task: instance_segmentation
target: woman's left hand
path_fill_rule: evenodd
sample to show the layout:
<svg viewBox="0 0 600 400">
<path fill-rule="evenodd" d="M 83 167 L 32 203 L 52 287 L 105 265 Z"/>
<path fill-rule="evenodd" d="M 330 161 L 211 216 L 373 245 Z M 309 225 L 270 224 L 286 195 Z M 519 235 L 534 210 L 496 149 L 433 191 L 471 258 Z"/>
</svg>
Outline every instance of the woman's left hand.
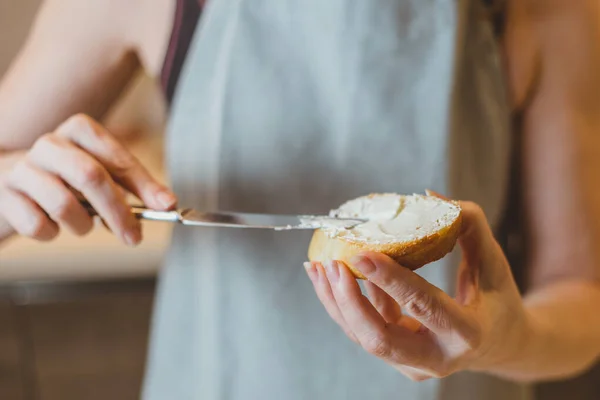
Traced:
<svg viewBox="0 0 600 400">
<path fill-rule="evenodd" d="M 451 297 L 415 273 L 401 266 L 382 254 L 366 253 L 358 257 L 354 265 L 367 277 L 366 288 L 370 301 L 362 293 L 357 281 L 342 262 L 318 263 L 306 263 L 305 266 L 319 298 L 329 314 L 349 337 L 370 353 L 386 361 L 412 380 L 419 381 L 435 377 L 444 377 L 461 370 L 493 370 L 493 366 L 509 363 L 516 358 L 527 337 L 528 323 L 524 306 L 504 254 L 494 238 L 483 211 L 474 203 L 462 202 L 463 224 L 459 238 L 463 256 L 459 273 L 456 299 Z"/>
</svg>

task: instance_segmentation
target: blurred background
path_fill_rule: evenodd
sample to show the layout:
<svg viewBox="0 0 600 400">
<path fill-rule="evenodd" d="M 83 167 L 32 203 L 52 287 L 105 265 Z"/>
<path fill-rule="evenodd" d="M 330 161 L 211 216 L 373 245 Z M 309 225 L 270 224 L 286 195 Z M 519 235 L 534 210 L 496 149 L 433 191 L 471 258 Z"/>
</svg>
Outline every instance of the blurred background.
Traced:
<svg viewBox="0 0 600 400">
<path fill-rule="evenodd" d="M 146 224 L 144 244 L 134 250 L 119 244 L 105 229 L 98 229 L 82 240 L 63 233 L 59 239 L 49 244 L 41 244 L 19 238 L 0 245 L 0 399 L 14 400 L 129 399 L 138 399 L 144 367 L 156 273 L 159 267 L 169 239 L 169 225 Z M 132 150 L 155 175 L 165 179 L 162 161 L 162 147 L 165 113 L 161 92 L 152 80 L 141 73 L 111 112 L 106 121 L 107 126 L 121 137 Z M 41 0 L 0 0 L 0 79 L 25 39 L 33 18 Z M 595 369 L 586 375 L 571 381 L 541 385 L 536 388 L 540 400 L 600 400 L 600 368 Z"/>
</svg>

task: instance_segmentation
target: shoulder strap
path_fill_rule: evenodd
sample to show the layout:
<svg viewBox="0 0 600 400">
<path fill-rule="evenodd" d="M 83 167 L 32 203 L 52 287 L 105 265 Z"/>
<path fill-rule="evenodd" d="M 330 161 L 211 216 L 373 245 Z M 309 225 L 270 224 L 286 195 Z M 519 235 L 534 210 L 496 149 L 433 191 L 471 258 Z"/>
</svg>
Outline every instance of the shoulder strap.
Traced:
<svg viewBox="0 0 600 400">
<path fill-rule="evenodd" d="M 196 27 L 198 23 L 205 0 L 177 0 L 174 23 L 168 48 L 161 73 L 161 84 L 168 104 L 170 104 L 174 95 L 182 68 L 186 58 Z"/>
</svg>

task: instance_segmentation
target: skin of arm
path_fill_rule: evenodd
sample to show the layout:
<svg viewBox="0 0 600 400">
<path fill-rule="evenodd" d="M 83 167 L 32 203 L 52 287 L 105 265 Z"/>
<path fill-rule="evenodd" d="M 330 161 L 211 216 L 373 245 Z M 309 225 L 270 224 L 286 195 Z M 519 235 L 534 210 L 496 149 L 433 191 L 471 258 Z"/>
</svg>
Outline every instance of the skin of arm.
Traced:
<svg viewBox="0 0 600 400">
<path fill-rule="evenodd" d="M 597 310 L 600 299 L 600 185 L 600 45 L 600 3 L 592 0 L 573 2 L 565 0 L 528 0 L 521 3 L 520 10 L 528 27 L 536 46 L 528 46 L 536 51 L 518 54 L 518 36 L 507 37 L 508 68 L 513 84 L 537 71 L 531 94 L 522 89 L 513 90 L 519 101 L 528 103 L 523 105 L 524 191 L 531 246 L 529 290 L 523 299 L 530 321 L 530 332 L 518 347 L 519 356 L 509 362 L 490 368 L 490 372 L 518 380 L 529 381 L 563 378 L 579 373 L 594 363 L 600 353 L 600 314 Z"/>
<path fill-rule="evenodd" d="M 128 41 L 125 21 L 119 21 L 114 15 L 120 15 L 116 2 L 100 1 L 79 2 L 71 0 L 50 0 L 43 3 L 24 47 L 11 66 L 0 87 L 0 152 L 7 152 L 29 148 L 38 137 L 53 130 L 70 116 L 80 112 L 95 118 L 101 118 L 125 87 L 140 64 L 132 46 Z"/>
</svg>

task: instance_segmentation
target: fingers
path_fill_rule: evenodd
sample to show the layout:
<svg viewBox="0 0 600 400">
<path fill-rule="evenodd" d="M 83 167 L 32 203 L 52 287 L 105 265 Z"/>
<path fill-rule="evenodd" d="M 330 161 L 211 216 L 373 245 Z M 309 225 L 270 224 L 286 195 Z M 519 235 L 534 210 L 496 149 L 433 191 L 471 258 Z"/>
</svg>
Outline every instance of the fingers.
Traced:
<svg viewBox="0 0 600 400">
<path fill-rule="evenodd" d="M 327 265 L 327 277 L 330 282 L 333 294 L 340 311 L 349 328 L 356 336 L 362 347 L 370 353 L 391 363 L 418 367 L 431 365 L 441 359 L 441 351 L 430 335 L 424 334 L 416 334 L 403 327 L 388 323 L 384 319 L 362 293 L 359 286 L 354 277 L 343 263 L 335 261 Z"/>
<path fill-rule="evenodd" d="M 141 225 L 132 213 L 126 201 L 126 189 L 140 198 L 148 207 L 159 210 L 172 209 L 176 203 L 174 194 L 154 179 L 135 157 L 131 154 L 97 122 L 84 115 L 77 115 L 68 120 L 51 133 L 40 138 L 11 172 L 0 177 L 0 189 L 8 191 L 7 200 L 21 211 L 29 210 L 32 219 L 38 223 L 40 229 L 34 229 L 15 216 L 10 216 L 10 220 L 20 224 L 19 229 L 30 237 L 51 236 L 51 232 L 57 229 L 56 222 L 67 227 L 78 235 L 86 234 L 93 226 L 93 221 L 80 202 L 81 198 L 87 200 L 109 229 L 129 245 L 135 245 L 141 241 Z M 3 212 L 9 214 L 7 206 L 3 203 Z"/>
<path fill-rule="evenodd" d="M 366 253 L 354 260 L 354 265 L 373 283 L 379 287 L 395 300 L 401 307 L 406 309 L 408 313 L 426 327 L 436 334 L 444 334 L 454 329 L 465 329 L 469 327 L 467 317 L 456 303 L 446 294 L 438 288 L 432 285 L 420 276 L 406 268 L 402 267 L 385 255 L 377 253 Z"/>
<path fill-rule="evenodd" d="M 176 200 L 174 194 L 153 178 L 140 162 L 98 123 L 85 115 L 77 115 L 64 122 L 56 131 L 57 135 L 74 143 L 92 155 L 106 168 L 114 180 L 142 200 L 148 207 L 159 210 L 167 210 L 175 206 Z"/>
<path fill-rule="evenodd" d="M 370 302 L 363 296 L 359 286 L 355 279 L 351 279 L 348 283 L 343 275 L 343 271 L 338 262 L 333 261 L 326 264 L 326 269 L 327 278 L 331 285 L 334 299 L 338 306 L 344 319 L 364 347 L 364 341 L 370 341 L 369 336 L 374 334 L 381 335 L 387 335 L 387 324 L 383 317 L 379 314 Z M 347 312 L 353 308 L 358 312 Z M 383 357 L 384 349 L 380 349 Z M 344 284 L 340 284 L 340 279 L 342 279 Z"/>
<path fill-rule="evenodd" d="M 387 323 L 398 325 L 408 329 L 413 332 L 418 332 L 422 325 L 416 320 L 408 315 L 403 315 L 401 308 L 397 302 L 383 290 L 371 282 L 365 281 L 364 283 L 369 299 L 381 316 L 385 319 Z"/>
<path fill-rule="evenodd" d="M 481 263 L 490 259 L 494 254 L 493 247 L 496 243 L 492 232 L 484 212 L 477 204 L 467 201 L 462 201 L 460 204 L 462 211 L 462 223 L 458 241 L 463 251 L 463 257 L 470 263 Z"/>
<path fill-rule="evenodd" d="M 38 206 L 25 196 L 10 189 L 4 188 L 0 193 L 0 204 L 4 205 L 0 209 L 3 218 L 13 227 L 15 231 L 21 235 L 42 241 L 47 241 L 56 237 L 59 231 L 58 227 Z"/>
<path fill-rule="evenodd" d="M 67 141 L 52 135 L 46 135 L 45 137 L 37 141 L 27 157 L 28 162 L 45 171 L 58 177 L 83 195 L 115 234 L 121 237 L 124 242 L 130 245 L 138 244 L 141 239 L 141 227 L 139 222 L 132 213 L 122 194 L 118 189 L 116 184 L 103 166 L 96 160 Z"/>
<path fill-rule="evenodd" d="M 343 318 L 337 304 L 334 299 L 330 284 L 326 277 L 323 266 L 319 263 L 311 263 L 307 262 L 304 265 L 308 275 L 314 286 L 319 299 L 332 319 L 337 323 L 352 340 L 358 343 L 355 335 L 349 329 L 346 322 Z M 388 323 L 395 324 L 402 326 L 416 333 L 422 325 L 413 318 L 402 314 L 400 306 L 385 292 L 370 282 L 366 281 L 365 285 L 370 301 L 379 313 Z"/>
<path fill-rule="evenodd" d="M 473 298 L 473 291 L 481 284 L 483 289 L 496 289 L 508 283 L 513 284 L 512 274 L 503 252 L 497 242 L 484 212 L 480 206 L 470 201 L 459 201 L 462 212 L 462 223 L 458 241 L 463 253 L 463 262 L 459 276 L 458 287 L 458 293 L 461 301 L 466 302 Z M 446 200 L 450 199 L 427 189 L 427 194 Z"/>
<path fill-rule="evenodd" d="M 26 162 L 20 162 L 14 168 L 9 177 L 8 183 L 9 187 L 25 195 L 38 204 L 53 221 L 65 226 L 77 235 L 83 235 L 88 233 L 93 227 L 93 220 L 77 199 L 74 193 L 69 190 L 59 178 Z"/>
<path fill-rule="evenodd" d="M 386 322 L 374 307 L 362 293 L 354 277 L 342 263 L 334 262 L 327 264 L 325 276 L 316 276 L 323 273 L 321 264 L 308 262 L 305 266 L 313 283 L 319 279 L 329 283 L 315 286 L 319 297 L 333 319 L 368 352 L 384 360 L 414 380 L 423 380 L 430 376 L 426 370 L 439 363 L 444 358 L 440 347 L 429 334 L 415 333 L 403 327 Z M 425 368 L 424 372 L 419 372 L 418 368 Z"/>
<path fill-rule="evenodd" d="M 401 309 L 397 302 L 390 296 L 381 289 L 367 280 L 364 284 L 369 299 L 380 315 L 384 318 L 387 323 L 398 324 L 403 317 Z"/>
<path fill-rule="evenodd" d="M 317 296 L 330 316 L 342 329 L 351 340 L 358 344 L 358 340 L 352 331 L 350 331 L 342 316 L 333 296 L 329 282 L 326 277 L 324 267 L 319 263 L 314 263 L 307 262 L 304 265 L 308 275 L 314 287 Z"/>
</svg>

